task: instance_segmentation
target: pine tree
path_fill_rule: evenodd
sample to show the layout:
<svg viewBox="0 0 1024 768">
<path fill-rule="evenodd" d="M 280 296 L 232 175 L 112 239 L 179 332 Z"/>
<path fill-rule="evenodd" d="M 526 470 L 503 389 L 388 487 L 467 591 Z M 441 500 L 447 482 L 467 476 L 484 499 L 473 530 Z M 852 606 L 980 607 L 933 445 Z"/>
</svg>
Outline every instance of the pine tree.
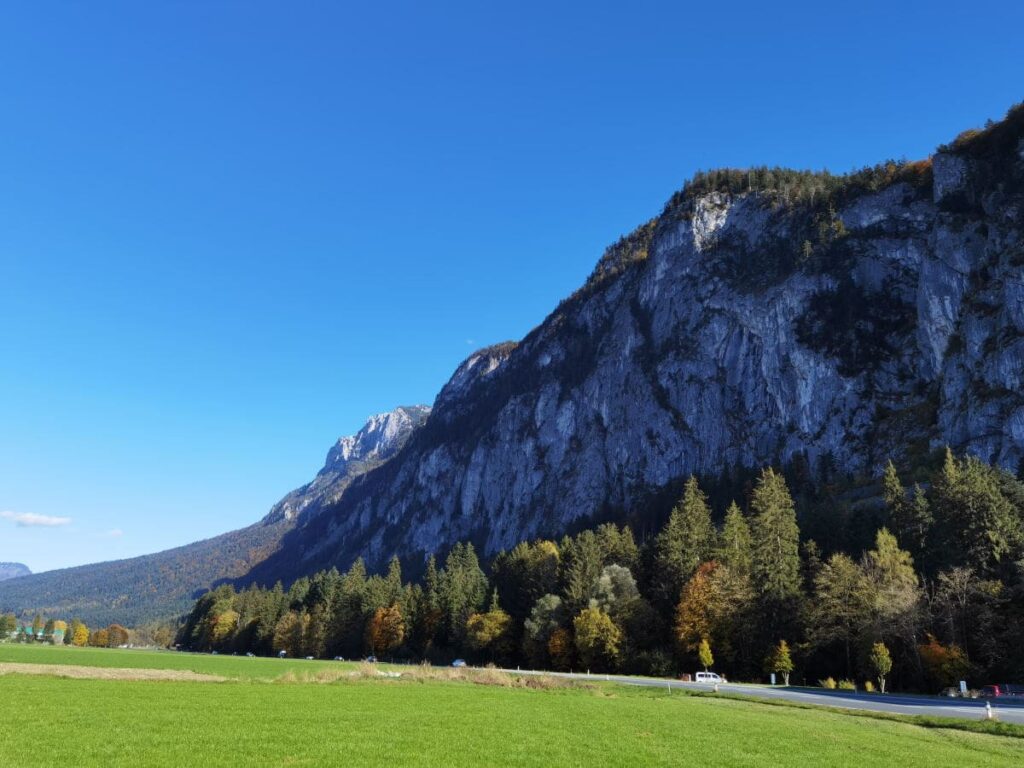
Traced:
<svg viewBox="0 0 1024 768">
<path fill-rule="evenodd" d="M 700 488 L 695 477 L 691 476 L 686 483 L 682 499 L 672 511 L 665 527 L 658 535 L 655 541 L 654 569 L 655 593 L 662 605 L 669 608 L 675 605 L 683 585 L 701 563 L 711 559 L 716 542 L 714 529 L 705 494 Z"/>
<path fill-rule="evenodd" d="M 745 516 L 736 503 L 732 502 L 728 507 L 715 555 L 717 560 L 728 567 L 737 575 L 750 576 L 752 565 L 752 539 L 750 527 Z"/>
<path fill-rule="evenodd" d="M 473 546 L 469 542 L 456 544 L 448 555 L 441 577 L 441 593 L 442 619 L 445 637 L 450 644 L 457 645 L 464 639 L 466 622 L 470 615 L 479 611 L 487 597 L 488 591 L 488 581 L 481 569 Z"/>
<path fill-rule="evenodd" d="M 572 615 L 587 606 L 591 592 L 595 583 L 600 576 L 603 565 L 603 560 L 600 542 L 594 532 L 589 530 L 583 532 L 574 538 L 565 537 L 560 548 L 562 553 L 560 580 L 563 585 L 563 595 L 567 609 Z"/>
<path fill-rule="evenodd" d="M 932 524 L 932 518 L 925 495 L 919 485 L 915 485 L 913 496 L 909 500 L 893 463 L 889 461 L 882 477 L 883 495 L 888 514 L 889 523 L 900 545 L 912 552 L 915 556 L 920 557 L 927 552 L 927 537 Z"/>
<path fill-rule="evenodd" d="M 882 480 L 883 492 L 883 498 L 887 509 L 890 522 L 899 538 L 904 533 L 903 522 L 906 517 L 905 507 L 907 503 L 906 494 L 893 462 L 889 460 L 884 471 Z"/>
<path fill-rule="evenodd" d="M 751 580 L 757 593 L 757 644 L 766 644 L 796 632 L 802 594 L 799 551 L 799 532 L 794 505 L 783 476 L 768 468 L 761 473 L 751 497 L 753 551 Z"/>
<path fill-rule="evenodd" d="M 784 604 L 800 594 L 799 530 L 793 502 L 782 476 L 769 467 L 762 473 L 753 493 L 751 504 L 753 516 L 753 554 L 752 571 L 755 584 L 764 598 L 778 604 Z"/>
<path fill-rule="evenodd" d="M 959 462 L 948 448 L 943 467 L 933 480 L 930 500 L 939 534 L 939 554 L 943 562 L 953 565 L 965 565 L 976 568 L 983 575 L 997 576 L 1004 560 L 1010 559 L 1021 550 L 1024 534 L 1019 513 L 1002 493 L 999 473 L 973 456 Z"/>
<path fill-rule="evenodd" d="M 388 605 L 396 604 L 400 601 L 402 594 L 402 579 L 400 559 L 394 555 L 389 562 L 388 570 L 385 579 L 386 588 L 385 599 Z"/>
<path fill-rule="evenodd" d="M 363 646 L 364 620 L 364 605 L 367 588 L 367 581 L 365 564 L 361 558 L 357 559 L 342 577 L 336 598 L 329 644 L 331 651 L 351 658 L 360 654 Z"/>
</svg>

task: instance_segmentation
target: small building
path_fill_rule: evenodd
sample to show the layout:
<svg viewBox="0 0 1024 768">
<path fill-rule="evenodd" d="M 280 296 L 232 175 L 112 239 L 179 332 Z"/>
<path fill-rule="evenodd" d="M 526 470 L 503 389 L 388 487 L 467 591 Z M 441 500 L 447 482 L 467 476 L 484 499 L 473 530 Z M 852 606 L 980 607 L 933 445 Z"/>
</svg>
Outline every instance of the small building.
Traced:
<svg viewBox="0 0 1024 768">
<path fill-rule="evenodd" d="M 31 624 L 19 623 L 15 631 L 10 634 L 10 639 L 16 639 L 22 636 L 29 638 L 37 642 L 51 641 L 51 636 L 47 636 L 45 632 L 45 627 L 40 628 L 36 634 Z M 62 628 L 54 628 L 52 632 L 52 644 L 63 644 L 66 630 Z"/>
</svg>

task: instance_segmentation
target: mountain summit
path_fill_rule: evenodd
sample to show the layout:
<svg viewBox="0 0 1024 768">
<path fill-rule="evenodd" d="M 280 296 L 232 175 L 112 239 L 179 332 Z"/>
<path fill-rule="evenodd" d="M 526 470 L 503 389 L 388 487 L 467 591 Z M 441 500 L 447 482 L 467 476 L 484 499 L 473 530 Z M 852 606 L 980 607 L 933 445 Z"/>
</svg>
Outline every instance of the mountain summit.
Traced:
<svg viewBox="0 0 1024 768">
<path fill-rule="evenodd" d="M 405 443 L 414 430 L 422 426 L 431 410 L 427 405 L 401 406 L 389 412 L 373 415 L 355 435 L 340 438 L 328 453 L 325 464 L 313 481 L 287 495 L 273 507 L 263 522 L 272 523 L 281 520 L 291 521 L 301 514 L 316 514 L 325 506 L 338 500 L 352 479 L 391 458 Z"/>
</svg>

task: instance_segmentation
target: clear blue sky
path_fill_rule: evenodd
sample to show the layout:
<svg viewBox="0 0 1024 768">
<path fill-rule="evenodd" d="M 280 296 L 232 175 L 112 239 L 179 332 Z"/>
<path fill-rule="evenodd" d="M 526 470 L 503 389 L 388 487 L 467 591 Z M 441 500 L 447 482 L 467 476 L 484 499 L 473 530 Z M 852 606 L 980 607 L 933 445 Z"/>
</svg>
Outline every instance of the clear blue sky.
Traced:
<svg viewBox="0 0 1024 768">
<path fill-rule="evenodd" d="M 4 4 L 0 20 L 0 560 L 20 560 L 37 570 L 146 553 L 255 522 L 285 492 L 312 477 L 335 438 L 356 430 L 370 413 L 431 400 L 457 364 L 477 346 L 523 335 L 584 280 L 606 244 L 653 215 L 695 169 L 722 165 L 779 164 L 841 171 L 891 157 L 917 157 L 1024 98 L 1024 14 L 1019 3 L 698 4 L 632 3 L 272 3 L 248 2 Z M 24 515 L 70 518 L 63 526 L 17 525 Z"/>
</svg>

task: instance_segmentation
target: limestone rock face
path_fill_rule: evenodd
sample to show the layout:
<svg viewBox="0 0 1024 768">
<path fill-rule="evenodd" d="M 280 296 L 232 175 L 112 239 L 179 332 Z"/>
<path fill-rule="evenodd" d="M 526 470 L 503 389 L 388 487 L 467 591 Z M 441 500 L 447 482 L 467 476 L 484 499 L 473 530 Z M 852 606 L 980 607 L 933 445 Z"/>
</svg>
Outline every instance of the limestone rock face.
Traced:
<svg viewBox="0 0 1024 768">
<path fill-rule="evenodd" d="M 263 522 L 289 521 L 304 513 L 315 514 L 325 506 L 338 500 L 353 478 L 392 458 L 405 443 L 414 430 L 423 424 L 430 412 L 429 406 L 400 406 L 392 411 L 372 416 L 355 435 L 340 438 L 328 453 L 324 466 L 310 483 L 289 493 L 271 509 Z"/>
<path fill-rule="evenodd" d="M 1024 161 L 1019 121 L 971 146 L 939 151 L 930 170 L 833 197 L 835 206 L 790 198 L 785 190 L 699 193 L 673 201 L 659 217 L 609 250 L 588 282 L 522 341 L 482 350 L 467 358 L 440 393 L 426 422 L 391 461 L 355 480 L 337 501 L 296 529 L 289 550 L 296 573 L 334 564 L 343 568 L 359 555 L 378 568 L 393 554 L 415 558 L 470 538 L 489 555 L 531 536 L 557 535 L 587 520 L 620 516 L 691 473 L 715 475 L 728 466 L 756 467 L 800 458 L 813 473 L 826 466 L 853 473 L 877 472 L 888 456 L 921 455 L 943 443 L 1016 470 L 1024 455 Z"/>
</svg>

